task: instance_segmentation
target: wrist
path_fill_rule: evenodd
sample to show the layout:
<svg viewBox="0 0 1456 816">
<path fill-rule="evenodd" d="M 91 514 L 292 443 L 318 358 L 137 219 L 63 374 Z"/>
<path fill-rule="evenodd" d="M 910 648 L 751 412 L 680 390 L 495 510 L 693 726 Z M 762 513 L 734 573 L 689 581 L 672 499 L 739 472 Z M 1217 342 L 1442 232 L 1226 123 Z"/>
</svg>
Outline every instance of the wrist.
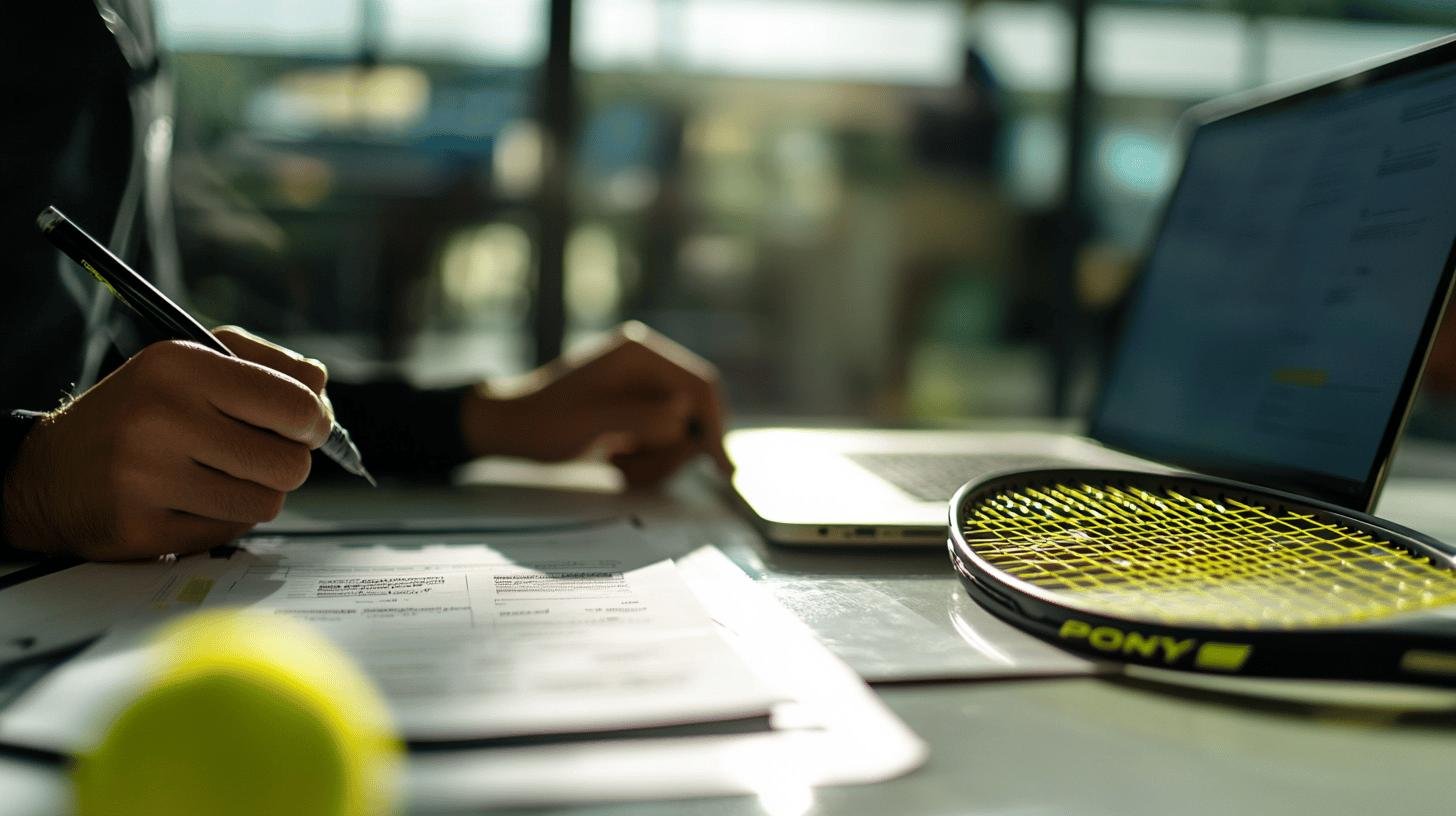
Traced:
<svg viewBox="0 0 1456 816">
<path fill-rule="evenodd" d="M 468 453 L 474 457 L 513 454 L 511 427 L 512 423 L 509 418 L 511 400 L 494 394 L 484 382 L 465 391 L 462 400 L 460 418 L 461 435 Z"/>
<path fill-rule="evenodd" d="M 44 437 L 47 432 L 47 418 L 32 419 L 30 430 L 20 442 L 0 487 L 0 499 L 3 503 L 3 510 L 0 514 L 0 542 L 10 549 L 52 555 L 54 537 L 46 528 L 43 504 L 38 498 L 39 488 L 36 480 L 49 469 L 40 460 L 44 459 Z"/>
</svg>

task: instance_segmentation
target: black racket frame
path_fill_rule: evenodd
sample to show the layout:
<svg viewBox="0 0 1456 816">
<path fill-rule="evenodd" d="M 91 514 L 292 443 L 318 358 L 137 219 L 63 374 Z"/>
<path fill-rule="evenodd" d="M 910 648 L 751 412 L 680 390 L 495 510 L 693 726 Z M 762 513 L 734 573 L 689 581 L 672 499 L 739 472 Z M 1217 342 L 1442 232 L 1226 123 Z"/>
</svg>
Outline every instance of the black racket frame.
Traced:
<svg viewBox="0 0 1456 816">
<path fill-rule="evenodd" d="M 1413 530 L 1348 508 L 1235 481 L 1180 472 L 1162 473 L 1090 468 L 1058 468 L 995 473 L 959 488 L 949 505 L 949 558 L 971 598 L 1001 620 L 1070 651 L 1093 658 L 1210 675 L 1395 682 L 1456 688 L 1456 623 L 1413 616 L 1357 625 L 1279 629 L 1250 629 L 1176 625 L 1112 616 L 1070 603 L 1048 591 L 996 569 L 977 554 L 964 535 L 968 508 L 996 492 L 1061 484 L 1111 484 L 1157 492 L 1168 489 L 1221 500 L 1236 499 L 1281 512 L 1287 510 L 1309 513 L 1352 529 L 1366 531 L 1448 569 L 1456 569 L 1456 548 Z M 1206 643 L 1228 655 L 1229 648 L 1248 647 L 1238 667 L 1200 665 L 1199 658 Z M 1131 633 L 1140 647 L 1157 638 L 1171 638 L 1174 644 L 1196 641 L 1171 659 L 1174 648 L 1130 648 Z M 1101 628 L 1098 647 L 1083 633 Z"/>
</svg>

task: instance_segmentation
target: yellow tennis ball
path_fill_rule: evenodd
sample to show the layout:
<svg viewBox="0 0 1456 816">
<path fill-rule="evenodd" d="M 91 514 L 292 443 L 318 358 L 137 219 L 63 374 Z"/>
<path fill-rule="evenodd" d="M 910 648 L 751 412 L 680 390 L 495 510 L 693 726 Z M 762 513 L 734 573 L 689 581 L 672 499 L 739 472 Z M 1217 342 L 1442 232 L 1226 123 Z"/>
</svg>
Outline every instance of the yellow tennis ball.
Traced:
<svg viewBox="0 0 1456 816">
<path fill-rule="evenodd" d="M 115 719 L 98 747 L 78 757 L 72 774 L 79 816 L 146 816 L 245 815 L 374 816 L 394 811 L 402 752 L 381 697 L 351 661 L 313 628 L 290 618 L 232 611 L 193 614 L 166 628 L 158 637 L 156 673 L 142 693 Z"/>
</svg>

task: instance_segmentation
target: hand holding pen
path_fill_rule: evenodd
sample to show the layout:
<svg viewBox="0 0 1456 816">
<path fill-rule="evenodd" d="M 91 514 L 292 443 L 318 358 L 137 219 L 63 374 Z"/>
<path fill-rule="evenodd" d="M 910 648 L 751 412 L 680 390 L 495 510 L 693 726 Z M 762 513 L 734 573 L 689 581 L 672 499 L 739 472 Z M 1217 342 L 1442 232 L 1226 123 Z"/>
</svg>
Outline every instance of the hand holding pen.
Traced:
<svg viewBox="0 0 1456 816">
<path fill-rule="evenodd" d="M 206 346 L 189 340 L 151 344 L 74 400 L 41 418 L 25 439 L 4 485 L 4 540 L 14 547 L 100 559 L 125 559 L 199 550 L 227 542 L 278 513 L 287 494 L 308 478 L 312 449 L 324 445 L 336 426 L 323 396 L 327 375 L 322 365 L 233 328 L 206 334 Z"/>
<path fill-rule="evenodd" d="M 56 207 L 48 207 L 37 217 L 37 225 L 46 238 L 84 268 L 115 297 L 144 320 L 171 339 L 191 341 L 226 356 L 231 356 L 235 353 L 211 334 L 194 318 L 63 215 Z M 330 428 L 328 436 L 319 446 L 323 453 L 349 472 L 376 484 L 373 478 L 364 467 L 360 453 L 343 427 L 333 420 L 330 409 Z M 271 348 L 295 359 L 303 359 L 270 343 Z"/>
</svg>

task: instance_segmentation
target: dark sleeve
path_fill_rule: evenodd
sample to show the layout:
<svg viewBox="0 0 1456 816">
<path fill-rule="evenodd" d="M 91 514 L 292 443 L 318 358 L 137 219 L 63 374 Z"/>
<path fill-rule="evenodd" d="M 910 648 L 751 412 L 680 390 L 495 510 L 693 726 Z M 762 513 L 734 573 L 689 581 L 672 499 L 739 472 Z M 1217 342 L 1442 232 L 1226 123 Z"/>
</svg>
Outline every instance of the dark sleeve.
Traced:
<svg viewBox="0 0 1456 816">
<path fill-rule="evenodd" d="M 365 466 L 375 473 L 441 475 L 470 458 L 461 434 L 460 419 L 461 402 L 471 385 L 442 389 L 419 389 L 403 381 L 385 380 L 365 383 L 329 382 L 328 391 L 338 420 L 350 433 L 361 452 Z"/>
<path fill-rule="evenodd" d="M 0 412 L 0 487 L 8 477 L 22 442 L 41 414 L 29 411 Z M 0 501 L 0 554 L 9 550 L 9 542 L 4 540 L 4 503 Z"/>
</svg>

